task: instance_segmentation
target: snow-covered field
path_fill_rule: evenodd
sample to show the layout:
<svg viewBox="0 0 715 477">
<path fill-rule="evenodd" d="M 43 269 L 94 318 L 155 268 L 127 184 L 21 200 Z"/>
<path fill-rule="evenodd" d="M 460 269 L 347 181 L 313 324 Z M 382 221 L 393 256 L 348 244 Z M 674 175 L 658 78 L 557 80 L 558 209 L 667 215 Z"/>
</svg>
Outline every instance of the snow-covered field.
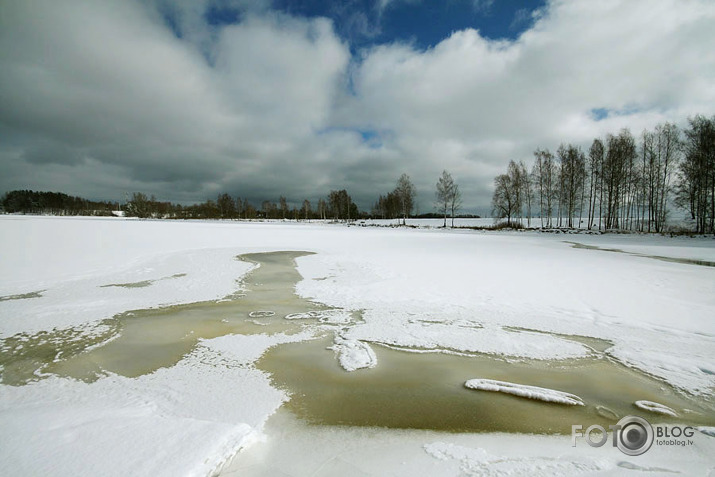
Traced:
<svg viewBox="0 0 715 477">
<path fill-rule="evenodd" d="M 715 262 L 715 240 L 627 235 L 565 236 L 533 232 L 501 233 L 462 230 L 363 228 L 335 224 L 153 221 L 108 218 L 0 217 L 0 338 L 91 324 L 124 311 L 221 298 L 237 290 L 237 281 L 251 266 L 233 258 L 242 253 L 288 250 L 316 252 L 296 260 L 303 279 L 295 289 L 300 296 L 335 307 L 361 311 L 365 322 L 347 327 L 338 345 L 341 354 L 355 348 L 363 357 L 345 354 L 345 362 L 354 368 L 380 366 L 364 342 L 442 351 L 490 353 L 516 359 L 559 360 L 589 355 L 590 348 L 558 335 L 584 335 L 610 341 L 609 355 L 691 394 L 708 397 L 715 386 L 715 268 L 660 260 L 636 254 Z M 0 460 L 11 475 L 205 475 L 217 470 L 238 450 L 272 445 L 270 433 L 263 432 L 266 421 L 288 396 L 270 385 L 268 375 L 252 366 L 265 350 L 278 343 L 311 338 L 310 331 L 297 335 L 230 335 L 204 341 L 177 365 L 135 378 L 111 375 L 89 384 L 55 376 L 19 387 L 0 384 Z M 706 474 L 714 468 L 715 440 L 699 433 L 693 446 L 652 451 L 639 458 L 628 458 L 613 448 L 572 447 L 569 436 L 479 435 L 433 435 L 375 430 L 374 439 L 392 442 L 379 452 L 362 452 L 387 473 L 404 474 L 403 461 L 430 459 L 431 465 L 415 468 L 424 475 L 469 473 L 498 475 L 510 471 L 527 475 L 623 472 L 664 469 Z M 312 437 L 325 445 L 317 455 L 330 451 L 329 437 L 297 426 L 286 441 L 295 450 L 295 460 L 310 450 Z M 332 449 L 338 455 L 351 442 L 350 431 L 342 429 Z M 294 465 L 296 475 L 317 471 L 322 462 L 305 457 L 306 466 Z M 631 254 L 575 248 L 565 240 Z M 364 430 L 355 430 L 354 442 L 370 447 Z M 142 282 L 140 287 L 106 286 Z M 288 463 L 281 472 L 292 473 Z"/>
</svg>

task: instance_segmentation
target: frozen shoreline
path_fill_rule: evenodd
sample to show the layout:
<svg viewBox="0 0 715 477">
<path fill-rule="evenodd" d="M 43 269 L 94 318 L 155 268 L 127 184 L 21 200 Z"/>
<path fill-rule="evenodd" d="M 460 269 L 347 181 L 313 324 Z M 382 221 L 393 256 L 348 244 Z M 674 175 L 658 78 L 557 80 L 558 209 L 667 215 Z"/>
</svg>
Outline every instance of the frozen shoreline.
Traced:
<svg viewBox="0 0 715 477">
<path fill-rule="evenodd" d="M 36 297 L 0 301 L 0 337 L 89 324 L 127 310 L 221 298 L 238 290 L 237 280 L 252 267 L 234 258 L 241 253 L 299 249 L 318 253 L 296 260 L 303 279 L 295 289 L 300 296 L 347 310 L 361 310 L 364 322 L 351 323 L 348 314 L 323 319 L 345 327 L 344 339 L 437 349 L 443 348 L 547 360 L 578 357 L 592 352 L 580 344 L 550 334 L 593 336 L 613 343 L 607 354 L 692 393 L 705 393 L 715 386 L 715 324 L 707 318 L 715 315 L 715 269 L 592 250 L 579 250 L 548 234 L 361 228 L 319 224 L 142 221 L 105 219 L 0 216 L 0 245 L 7 251 L 24 244 L 21 252 L 3 255 L 0 270 L 0 297 L 44 290 Z M 116 460 L 117 472 L 146 470 L 153 446 L 169 434 L 176 440 L 168 454 L 159 454 L 168 463 L 175 453 L 185 459 L 150 471 L 165 475 L 190 470 L 194 458 L 198 475 L 212 470 L 239 448 L 261 437 L 263 424 L 287 396 L 271 387 L 266 376 L 251 365 L 265 349 L 283 340 L 310 339 L 309 335 L 277 337 L 235 335 L 210 340 L 176 366 L 134 379 L 109 376 L 90 385 L 56 377 L 18 388 L 0 385 L 0 425 L 13 431 L 13 440 L 1 437 L 0 457 L 18 471 L 38 472 L 52 463 L 59 474 L 77 474 L 77 461 L 86 463 L 85 473 Z M 711 240 L 685 240 L 654 237 L 580 236 L 578 242 L 639 252 L 715 261 L 715 243 Z M 144 436 L 132 446 L 123 446 L 102 427 Z M 211 397 L 216 413 L 205 413 L 206 392 Z M 203 435 L 208 447 L 197 447 L 191 435 Z M 67 450 L 84 446 L 91 450 L 80 456 Z M 115 286 L 141 282 L 149 284 L 135 287 Z M 128 424 L 117 429 L 125 416 Z"/>
</svg>

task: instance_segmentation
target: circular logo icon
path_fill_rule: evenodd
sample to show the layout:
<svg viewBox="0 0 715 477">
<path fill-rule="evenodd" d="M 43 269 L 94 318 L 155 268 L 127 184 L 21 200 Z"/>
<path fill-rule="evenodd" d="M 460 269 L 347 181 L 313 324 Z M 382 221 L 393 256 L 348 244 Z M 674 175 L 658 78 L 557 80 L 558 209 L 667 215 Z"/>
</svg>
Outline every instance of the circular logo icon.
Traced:
<svg viewBox="0 0 715 477">
<path fill-rule="evenodd" d="M 616 424 L 621 427 L 617 431 L 617 447 L 625 454 L 631 456 L 637 456 L 642 454 L 649 450 L 653 443 L 654 435 L 652 427 L 648 421 L 640 417 L 634 416 L 626 416 Z"/>
</svg>

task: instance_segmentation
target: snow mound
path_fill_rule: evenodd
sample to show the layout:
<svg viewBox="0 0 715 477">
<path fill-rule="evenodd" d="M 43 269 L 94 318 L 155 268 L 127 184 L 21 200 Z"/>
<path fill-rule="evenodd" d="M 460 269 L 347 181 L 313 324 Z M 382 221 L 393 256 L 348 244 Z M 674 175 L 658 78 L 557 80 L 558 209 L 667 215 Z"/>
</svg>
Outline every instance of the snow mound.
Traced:
<svg viewBox="0 0 715 477">
<path fill-rule="evenodd" d="M 377 359 L 375 353 L 369 345 L 363 342 L 356 340 L 352 340 L 336 337 L 334 345 L 328 348 L 337 352 L 340 364 L 346 371 L 351 372 L 358 369 L 369 368 L 374 368 L 377 364 Z"/>
<path fill-rule="evenodd" d="M 353 322 L 351 314 L 344 310 L 324 310 L 322 311 L 311 311 L 300 313 L 292 313 L 285 316 L 284 318 L 288 320 L 309 319 L 317 319 L 320 323 L 335 324 L 347 324 Z"/>
<path fill-rule="evenodd" d="M 639 400 L 634 403 L 637 408 L 648 411 L 653 413 L 677 417 L 677 413 L 672 409 L 662 404 L 650 401 L 644 400 Z"/>
<path fill-rule="evenodd" d="M 264 310 L 261 310 L 257 311 L 253 311 L 249 313 L 249 317 L 253 318 L 257 318 L 274 316 L 275 312 L 274 311 Z"/>
<path fill-rule="evenodd" d="M 575 395 L 564 392 L 551 389 L 513 383 L 487 379 L 472 379 L 465 382 L 466 387 L 472 389 L 485 391 L 500 392 L 530 399 L 569 405 L 584 405 L 582 399 Z"/>
<path fill-rule="evenodd" d="M 703 434 L 707 435 L 711 437 L 715 437 L 715 427 L 704 426 L 700 426 L 696 428 L 698 429 L 697 430 Z"/>
</svg>

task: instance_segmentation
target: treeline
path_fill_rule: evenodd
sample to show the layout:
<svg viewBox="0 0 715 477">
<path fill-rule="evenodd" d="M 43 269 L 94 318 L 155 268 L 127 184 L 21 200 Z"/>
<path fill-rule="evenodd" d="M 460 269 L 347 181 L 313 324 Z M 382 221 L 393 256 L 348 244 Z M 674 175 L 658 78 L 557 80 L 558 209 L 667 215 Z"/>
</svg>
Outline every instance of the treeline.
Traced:
<svg viewBox="0 0 715 477">
<path fill-rule="evenodd" d="M 670 123 L 659 125 L 652 131 L 645 130 L 637 140 L 627 128 L 614 135 L 609 133 L 605 139 L 595 138 L 587 152 L 571 144 L 562 144 L 554 154 L 547 149 L 537 149 L 534 153 L 534 162 L 530 171 L 523 162 L 510 161 L 506 173 L 496 176 L 492 205 L 492 215 L 508 221 L 526 218 L 529 225 L 533 216 L 539 216 L 542 227 L 571 227 L 584 225 L 588 229 L 596 228 L 600 230 L 619 229 L 654 232 L 664 231 L 669 214 L 669 205 L 673 204 L 685 210 L 693 221 L 697 233 L 715 233 L 715 118 L 697 116 L 688 120 L 688 127 L 682 130 Z"/>
<path fill-rule="evenodd" d="M 1 200 L 2 209 L 7 213 L 41 214 L 52 215 L 84 215 L 111 216 L 113 211 L 117 211 L 121 209 L 118 203 L 99 201 L 93 201 L 57 192 L 43 192 L 28 190 L 15 190 L 6 193 Z"/>
<path fill-rule="evenodd" d="M 142 193 L 134 193 L 124 208 L 125 214 L 131 217 L 150 218 L 185 219 L 273 219 L 296 220 L 327 219 L 344 221 L 367 218 L 367 214 L 360 211 L 345 189 L 337 191 L 331 191 L 326 198 L 320 198 L 314 208 L 308 198 L 303 201 L 300 208 L 289 205 L 287 199 L 280 195 L 278 202 L 267 200 L 262 201 L 260 206 L 256 206 L 247 199 L 238 197 L 233 197 L 227 193 L 222 193 L 218 195 L 216 200 L 208 200 L 202 203 L 185 206 L 168 202 L 159 201 Z"/>
<path fill-rule="evenodd" d="M 506 172 L 495 177 L 492 204 L 492 216 L 520 225 L 525 217 L 529 227 L 536 216 L 541 227 L 581 227 L 603 230 L 617 229 L 650 232 L 664 232 L 673 206 L 686 211 L 697 233 L 715 233 L 715 117 L 697 116 L 689 119 L 685 130 L 667 122 L 645 131 L 637 138 L 627 129 L 595 139 L 586 152 L 572 144 L 561 144 L 554 154 L 547 149 L 536 149 L 530 169 L 523 161 L 510 161 Z M 4 212 L 64 215 L 111 215 L 113 211 L 123 210 L 125 215 L 143 218 L 206 219 L 262 219 L 307 220 L 315 219 L 345 221 L 370 218 L 400 219 L 404 225 L 415 209 L 416 188 L 407 174 L 401 174 L 393 190 L 379 196 L 369 213 L 360 210 L 345 189 L 333 190 L 313 204 L 307 199 L 292 205 L 281 195 L 277 201 L 265 200 L 257 205 L 246 199 L 222 193 L 216 199 L 186 206 L 158 200 L 138 191 L 122 206 L 115 202 L 92 201 L 62 193 L 19 190 L 6 193 L 0 203 Z M 460 189 L 447 171 L 443 171 L 436 184 L 434 208 L 446 227 L 448 216 L 454 219 L 462 204 Z"/>
</svg>

